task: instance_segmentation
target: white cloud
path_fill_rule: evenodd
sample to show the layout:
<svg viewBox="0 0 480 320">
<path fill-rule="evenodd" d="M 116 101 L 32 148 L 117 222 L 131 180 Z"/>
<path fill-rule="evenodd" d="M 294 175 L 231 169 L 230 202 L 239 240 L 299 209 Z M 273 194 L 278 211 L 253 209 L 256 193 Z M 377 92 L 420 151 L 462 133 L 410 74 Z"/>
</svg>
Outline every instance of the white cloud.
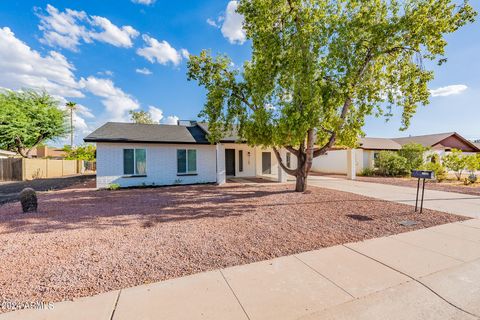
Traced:
<svg viewBox="0 0 480 320">
<path fill-rule="evenodd" d="M 149 106 L 149 111 L 148 111 L 153 121 L 160 123 L 160 121 L 164 118 L 162 110 L 158 108 L 153 106 Z"/>
<path fill-rule="evenodd" d="M 246 39 L 246 34 L 243 28 L 244 17 L 240 14 L 236 12 L 238 5 L 238 1 L 233 0 L 228 3 L 225 14 L 225 19 L 221 28 L 221 31 L 224 37 L 228 39 L 230 43 L 235 44 L 243 44 Z"/>
<path fill-rule="evenodd" d="M 188 50 L 186 49 L 181 49 L 180 51 L 183 58 L 187 59 L 187 61 L 190 57 L 190 54 Z"/>
<path fill-rule="evenodd" d="M 83 88 L 95 95 L 102 98 L 102 103 L 105 107 L 109 118 L 112 121 L 128 121 L 128 111 L 138 109 L 139 107 L 139 102 L 133 97 L 114 85 L 114 83 L 109 79 L 102 79 L 91 76 L 86 79 L 83 78 L 79 81 Z"/>
<path fill-rule="evenodd" d="M 91 20 L 91 25 L 99 28 L 104 31 L 96 32 L 89 32 L 91 38 L 102 42 L 108 43 L 117 47 L 124 47 L 129 48 L 133 46 L 132 39 L 136 38 L 140 33 L 131 26 L 123 26 L 120 28 L 113 24 L 106 18 L 97 16 L 93 16 Z"/>
<path fill-rule="evenodd" d="M 219 24 L 218 26 L 217 22 L 210 18 L 207 18 L 206 22 L 211 26 L 216 27 L 214 28 L 219 28 Z"/>
<path fill-rule="evenodd" d="M 167 117 L 166 117 L 164 121 L 162 121 L 163 124 L 172 125 L 176 125 L 179 119 L 177 116 L 169 116 Z"/>
<path fill-rule="evenodd" d="M 114 75 L 114 72 L 109 70 L 104 70 L 106 71 L 100 71 L 96 73 L 99 75 L 106 76 L 110 76 L 110 77 Z"/>
<path fill-rule="evenodd" d="M 465 85 L 461 84 L 459 85 L 451 85 L 430 90 L 430 94 L 433 96 L 431 97 L 447 96 L 459 94 L 466 90 L 468 87 Z"/>
<path fill-rule="evenodd" d="M 0 86 L 15 90 L 23 88 L 28 88 L 43 89 L 52 94 L 67 97 L 84 97 L 76 80 L 73 72 L 76 68 L 61 54 L 52 50 L 48 55 L 43 56 L 15 37 L 15 35 L 8 27 L 0 28 Z"/>
<path fill-rule="evenodd" d="M 133 3 L 148 5 L 150 5 L 154 3 L 155 3 L 156 0 L 132 0 Z"/>
<path fill-rule="evenodd" d="M 106 18 L 98 16 L 93 16 L 89 17 L 84 11 L 78 11 L 67 9 L 63 12 L 50 5 L 47 5 L 46 14 L 39 13 L 37 14 L 40 19 L 39 29 L 43 32 L 43 36 L 39 41 L 50 46 L 55 46 L 75 51 L 77 51 L 79 46 L 82 42 L 86 43 L 90 43 L 94 40 L 107 43 L 119 47 L 133 47 L 132 40 L 138 36 L 139 32 L 130 26 L 117 27 Z"/>
<path fill-rule="evenodd" d="M 137 50 L 137 54 L 146 58 L 149 62 L 154 63 L 156 62 L 160 64 L 165 65 L 171 62 L 172 64 L 177 65 L 181 62 L 182 58 L 181 54 L 166 41 L 159 42 L 158 40 L 147 35 L 142 35 L 143 38 L 146 44 L 146 46 Z"/>
<path fill-rule="evenodd" d="M 152 70 L 151 72 L 148 68 L 137 68 L 135 71 L 140 74 L 146 75 L 150 75 L 152 74 Z"/>
</svg>

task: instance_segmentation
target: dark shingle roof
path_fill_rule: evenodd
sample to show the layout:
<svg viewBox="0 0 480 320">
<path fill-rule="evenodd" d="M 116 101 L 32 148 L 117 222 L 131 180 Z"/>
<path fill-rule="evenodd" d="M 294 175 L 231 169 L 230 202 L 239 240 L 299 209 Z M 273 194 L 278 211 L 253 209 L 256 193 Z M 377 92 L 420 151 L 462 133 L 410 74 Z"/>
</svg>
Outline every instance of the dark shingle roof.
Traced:
<svg viewBox="0 0 480 320">
<path fill-rule="evenodd" d="M 427 135 L 413 136 L 399 138 L 395 138 L 391 139 L 402 145 L 404 145 L 410 143 L 417 143 L 422 145 L 426 147 L 430 147 L 455 134 L 455 132 L 448 132 L 450 133 L 431 134 Z"/>
<path fill-rule="evenodd" d="M 202 128 L 197 125 L 186 126 L 180 125 L 146 124 L 122 123 L 108 122 L 87 136 L 84 140 L 86 142 L 133 142 L 156 143 L 172 143 L 195 144 L 210 144 L 206 137 L 206 133 Z"/>
</svg>

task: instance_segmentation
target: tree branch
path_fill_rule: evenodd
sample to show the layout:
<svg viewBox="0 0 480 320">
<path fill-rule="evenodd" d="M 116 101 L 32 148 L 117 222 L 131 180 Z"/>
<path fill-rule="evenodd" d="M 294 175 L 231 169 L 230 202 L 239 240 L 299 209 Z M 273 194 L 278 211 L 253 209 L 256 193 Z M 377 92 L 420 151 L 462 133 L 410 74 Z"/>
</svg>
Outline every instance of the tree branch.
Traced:
<svg viewBox="0 0 480 320">
<path fill-rule="evenodd" d="M 300 150 L 295 149 L 291 146 L 285 146 L 285 150 L 286 149 L 291 153 L 298 157 L 299 151 Z"/>
<path fill-rule="evenodd" d="M 291 175 L 296 177 L 298 173 L 298 168 L 295 170 L 289 168 L 284 165 L 280 154 L 277 148 L 275 147 L 272 148 L 277 159 L 278 163 L 283 170 L 287 173 Z"/>
</svg>

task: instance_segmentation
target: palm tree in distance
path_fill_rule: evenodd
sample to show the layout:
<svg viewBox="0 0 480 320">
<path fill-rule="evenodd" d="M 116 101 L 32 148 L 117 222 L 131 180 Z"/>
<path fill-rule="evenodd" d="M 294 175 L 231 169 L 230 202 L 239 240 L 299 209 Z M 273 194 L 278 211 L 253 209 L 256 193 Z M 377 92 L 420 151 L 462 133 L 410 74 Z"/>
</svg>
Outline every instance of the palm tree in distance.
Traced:
<svg viewBox="0 0 480 320">
<path fill-rule="evenodd" d="M 69 102 L 66 103 L 66 107 L 70 112 L 70 145 L 72 149 L 73 147 L 74 132 L 73 121 L 73 112 L 77 110 L 77 104 L 74 102 L 69 101 Z"/>
</svg>

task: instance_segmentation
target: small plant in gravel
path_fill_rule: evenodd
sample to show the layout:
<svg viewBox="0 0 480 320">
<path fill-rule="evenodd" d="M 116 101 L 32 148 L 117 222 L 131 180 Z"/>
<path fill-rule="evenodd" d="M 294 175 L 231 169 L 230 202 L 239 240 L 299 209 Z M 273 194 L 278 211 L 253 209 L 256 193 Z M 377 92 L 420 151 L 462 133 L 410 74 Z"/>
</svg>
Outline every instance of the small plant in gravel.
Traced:
<svg viewBox="0 0 480 320">
<path fill-rule="evenodd" d="M 466 178 L 465 177 L 464 184 L 467 185 L 468 185 L 476 183 L 478 179 L 476 174 L 472 173 Z"/>
<path fill-rule="evenodd" d="M 20 193 L 19 197 L 22 207 L 23 212 L 26 213 L 31 212 L 35 212 L 37 211 L 38 203 L 37 196 L 35 190 L 31 188 L 24 188 Z"/>
<path fill-rule="evenodd" d="M 109 184 L 106 189 L 109 190 L 116 190 L 120 189 L 120 185 L 116 183 L 111 183 L 113 184 Z"/>
<path fill-rule="evenodd" d="M 375 170 L 371 168 L 364 168 L 360 174 L 362 176 L 371 177 L 369 176 L 374 176 L 375 174 Z"/>
</svg>

